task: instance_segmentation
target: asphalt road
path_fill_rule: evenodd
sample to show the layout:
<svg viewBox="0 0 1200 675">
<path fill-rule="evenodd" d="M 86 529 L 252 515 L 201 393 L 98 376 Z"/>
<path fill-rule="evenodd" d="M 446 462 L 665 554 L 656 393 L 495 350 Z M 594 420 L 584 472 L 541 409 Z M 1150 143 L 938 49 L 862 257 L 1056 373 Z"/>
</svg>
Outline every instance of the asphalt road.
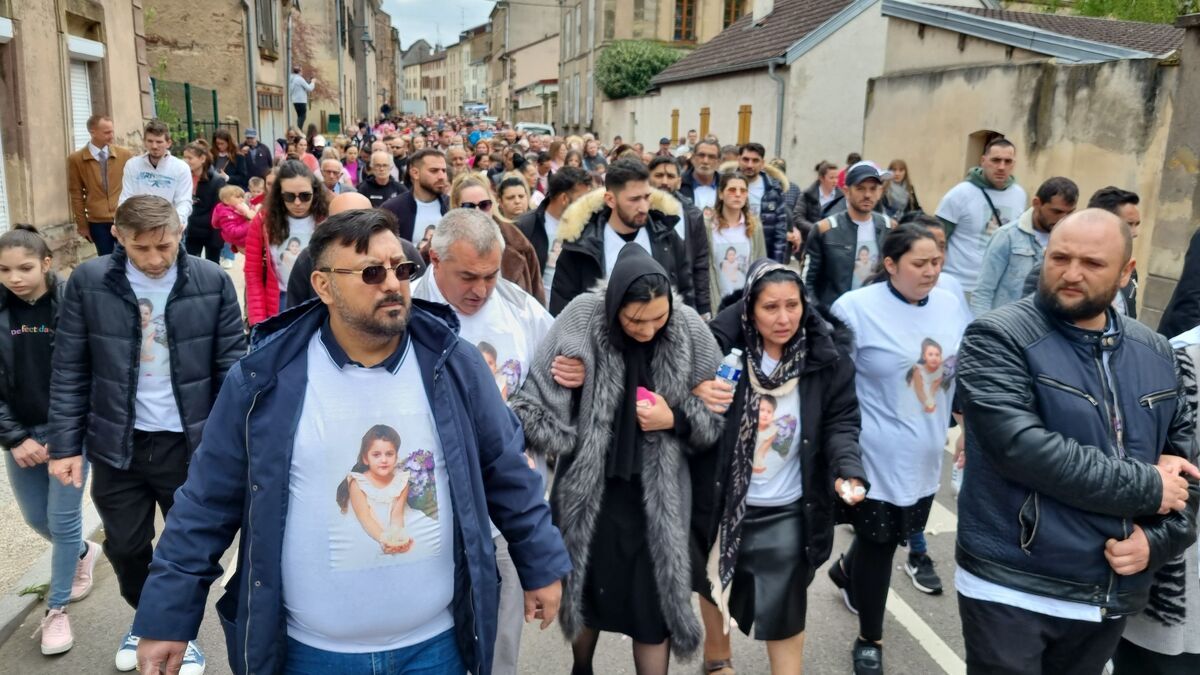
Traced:
<svg viewBox="0 0 1200 675">
<path fill-rule="evenodd" d="M 928 531 L 929 547 L 948 591 L 942 596 L 929 596 L 916 591 L 902 570 L 904 549 L 897 553 L 885 627 L 885 671 L 897 675 L 956 674 L 965 672 L 957 608 L 953 591 L 954 499 L 950 488 L 948 461 Z M 132 620 L 132 611 L 119 596 L 111 568 L 104 560 L 96 568 L 96 587 L 90 597 L 69 608 L 77 644 L 69 653 L 58 657 L 42 657 L 37 639 L 32 638 L 42 611 L 36 609 L 0 648 L 0 674 L 29 675 L 70 673 L 99 674 L 115 673 L 112 660 L 119 640 Z M 807 673 L 843 675 L 851 672 L 850 648 L 857 631 L 857 621 L 845 608 L 822 568 L 809 590 L 805 664 Z M 526 626 L 521 655 L 520 673 L 570 673 L 571 651 L 556 625 L 543 632 L 532 626 Z M 212 606 L 223 590 L 215 583 L 198 641 L 208 657 L 208 674 L 228 673 L 223 637 Z M 608 634 L 602 636 L 594 664 L 596 673 L 617 674 L 634 673 L 629 640 L 621 636 Z M 734 631 L 734 661 L 740 674 L 752 675 L 769 673 L 765 647 Z M 29 545 L 7 537 L 0 544 L 0 557 L 7 569 L 10 560 L 29 559 L 17 546 Z M 671 673 L 698 673 L 699 660 L 672 662 Z M 846 527 L 837 529 L 834 558 L 848 546 L 851 535 Z M 7 506 L 0 502 L 0 513 Z"/>
</svg>

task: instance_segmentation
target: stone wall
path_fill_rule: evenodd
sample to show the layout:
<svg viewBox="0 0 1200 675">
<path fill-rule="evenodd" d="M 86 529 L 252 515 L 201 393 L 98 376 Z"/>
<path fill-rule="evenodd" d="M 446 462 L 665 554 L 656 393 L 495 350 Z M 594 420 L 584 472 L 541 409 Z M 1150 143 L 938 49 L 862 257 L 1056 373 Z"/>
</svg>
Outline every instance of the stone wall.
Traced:
<svg viewBox="0 0 1200 675">
<path fill-rule="evenodd" d="M 863 155 L 884 163 L 896 158 L 905 159 L 921 203 L 927 212 L 934 213 L 943 194 L 963 178 L 967 170 L 978 164 L 980 148 L 972 140 L 984 131 L 1001 132 L 1017 146 L 1016 178 L 1030 195 L 1050 176 L 1067 176 L 1079 184 L 1082 202 L 1101 186 L 1116 185 L 1140 193 L 1143 224 L 1134 250 L 1142 276 L 1164 273 L 1155 257 L 1163 255 L 1160 247 L 1151 245 L 1159 236 L 1161 178 L 1175 103 L 1174 98 L 1180 69 L 1152 59 L 1074 65 L 1051 62 L 935 69 L 873 78 L 868 87 Z M 1191 231 L 1182 221 L 1168 226 Z M 1144 306 L 1147 294 L 1139 294 Z"/>
</svg>

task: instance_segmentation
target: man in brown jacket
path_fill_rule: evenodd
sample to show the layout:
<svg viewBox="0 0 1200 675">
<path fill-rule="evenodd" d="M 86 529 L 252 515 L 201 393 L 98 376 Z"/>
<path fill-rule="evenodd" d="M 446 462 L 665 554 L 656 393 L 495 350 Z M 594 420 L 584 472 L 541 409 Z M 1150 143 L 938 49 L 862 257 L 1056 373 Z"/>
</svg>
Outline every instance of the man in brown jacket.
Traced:
<svg viewBox="0 0 1200 675">
<path fill-rule="evenodd" d="M 112 253 L 115 243 L 111 230 L 122 186 L 122 178 L 125 164 L 133 156 L 129 150 L 113 145 L 114 126 L 110 116 L 94 115 L 86 122 L 91 141 L 85 146 L 67 157 L 68 187 L 73 215 L 80 236 L 95 244 L 99 256 Z"/>
</svg>

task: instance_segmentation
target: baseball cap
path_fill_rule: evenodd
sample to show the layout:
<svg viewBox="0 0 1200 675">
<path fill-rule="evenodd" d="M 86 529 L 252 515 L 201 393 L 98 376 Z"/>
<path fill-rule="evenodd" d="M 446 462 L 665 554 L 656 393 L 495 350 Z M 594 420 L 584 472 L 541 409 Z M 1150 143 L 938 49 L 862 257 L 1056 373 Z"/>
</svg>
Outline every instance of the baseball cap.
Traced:
<svg viewBox="0 0 1200 675">
<path fill-rule="evenodd" d="M 251 128 L 247 128 L 244 134 L 244 138 L 257 138 L 258 134 L 257 130 Z"/>
<path fill-rule="evenodd" d="M 874 179 L 881 183 L 885 180 L 890 179 L 892 175 L 891 171 L 882 170 L 873 162 L 864 160 L 855 164 L 848 169 L 845 176 L 845 184 L 847 187 L 859 184 L 865 180 Z"/>
</svg>

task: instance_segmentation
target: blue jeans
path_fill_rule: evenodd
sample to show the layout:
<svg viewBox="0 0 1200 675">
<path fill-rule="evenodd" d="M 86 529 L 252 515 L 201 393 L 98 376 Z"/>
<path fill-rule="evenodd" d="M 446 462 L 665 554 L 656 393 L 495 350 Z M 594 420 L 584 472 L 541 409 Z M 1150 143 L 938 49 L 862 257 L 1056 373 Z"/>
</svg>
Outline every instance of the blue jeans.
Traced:
<svg viewBox="0 0 1200 675">
<path fill-rule="evenodd" d="M 10 451 L 4 451 L 6 468 L 12 490 L 26 523 L 43 538 L 52 543 L 51 574 L 47 603 L 51 609 L 65 607 L 69 602 L 77 561 L 88 550 L 82 539 L 82 489 L 63 485 L 48 473 L 48 462 L 28 468 L 18 466 Z M 31 435 L 36 441 L 45 444 L 49 425 L 41 425 L 31 430 Z M 85 483 L 88 466 L 85 460 L 84 465 Z"/>
<path fill-rule="evenodd" d="M 927 542 L 925 533 L 922 531 L 912 534 L 908 538 L 909 553 L 916 555 L 927 554 Z"/>
<path fill-rule="evenodd" d="M 289 637 L 287 643 L 287 654 L 284 669 L 284 675 L 465 675 L 466 671 L 459 654 L 453 630 L 449 630 L 422 643 L 391 651 L 368 653 L 340 653 L 321 650 L 304 644 Z"/>
<path fill-rule="evenodd" d="M 225 243 L 224 247 L 222 248 L 221 255 L 221 259 L 235 260 L 236 257 L 232 249 L 232 247 L 229 243 Z"/>
</svg>

